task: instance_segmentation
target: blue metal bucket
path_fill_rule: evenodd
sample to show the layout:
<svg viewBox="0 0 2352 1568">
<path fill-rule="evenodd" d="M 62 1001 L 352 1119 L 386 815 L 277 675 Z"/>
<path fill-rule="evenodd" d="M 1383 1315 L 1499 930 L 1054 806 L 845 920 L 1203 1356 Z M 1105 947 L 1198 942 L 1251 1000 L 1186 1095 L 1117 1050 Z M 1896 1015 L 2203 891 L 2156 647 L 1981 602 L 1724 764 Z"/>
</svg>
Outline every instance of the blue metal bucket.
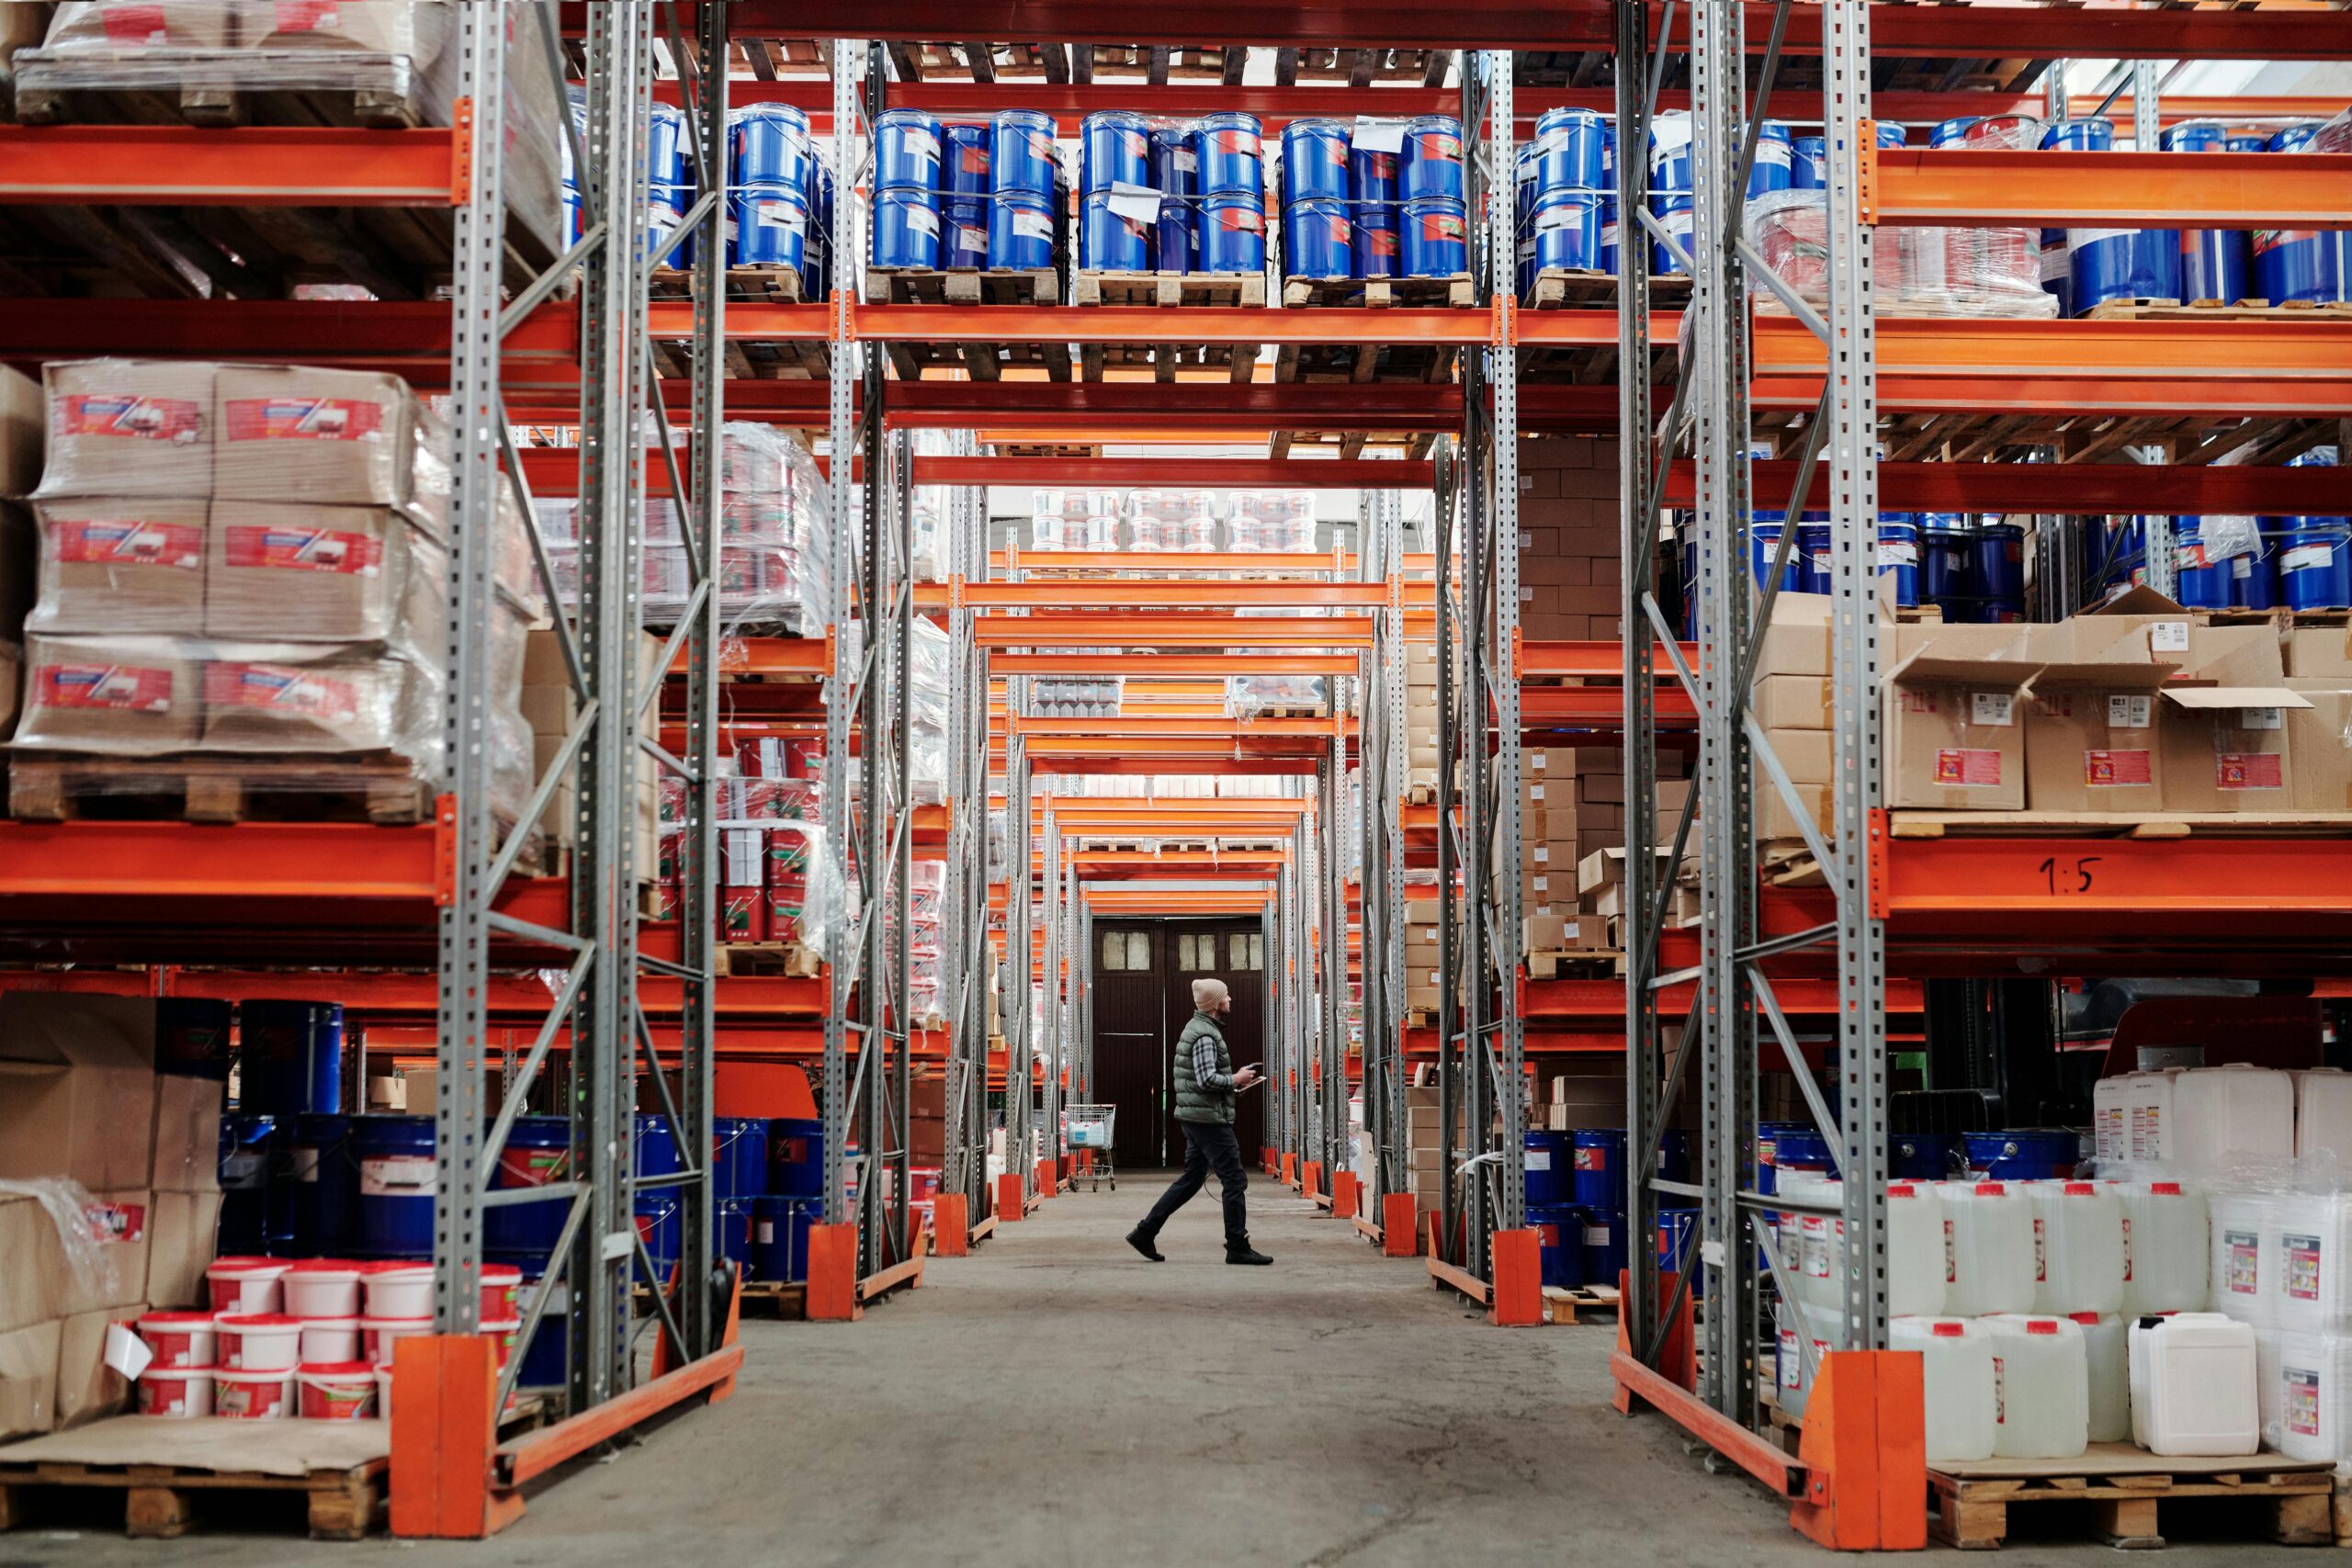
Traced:
<svg viewBox="0 0 2352 1568">
<path fill-rule="evenodd" d="M 218 1225 L 219 1253 L 233 1256 L 266 1255 L 269 1249 L 268 1209 L 272 1173 L 272 1148 L 278 1119 L 271 1115 L 232 1114 L 221 1117 L 217 1172 L 222 1196 Z"/>
<path fill-rule="evenodd" d="M 1155 270 L 1185 273 L 1198 270 L 1198 215 L 1193 198 L 1169 199 L 1163 197 L 1152 235 L 1152 253 Z"/>
<path fill-rule="evenodd" d="M 358 1161 L 356 1250 L 369 1258 L 429 1258 L 433 1250 L 433 1217 L 436 1181 L 435 1118 L 418 1115 L 370 1115 L 355 1118 L 351 1138 Z"/>
<path fill-rule="evenodd" d="M 714 1119 L 714 1190 L 720 1199 L 750 1198 L 768 1190 L 769 1124 L 765 1118 L 719 1117 Z"/>
<path fill-rule="evenodd" d="M 652 1265 L 649 1278 L 640 1266 L 638 1276 L 657 1291 L 666 1286 L 682 1252 L 683 1228 L 680 1201 L 672 1196 L 640 1193 L 635 1199 L 633 1219 Z"/>
<path fill-rule="evenodd" d="M 1262 199 L 1255 195 L 1225 191 L 1202 197 L 1198 239 L 1198 269 L 1204 273 L 1225 274 L 1263 273 L 1265 263 L 1265 234 Z"/>
<path fill-rule="evenodd" d="M 1900 148 L 1907 146 L 1907 129 L 1902 124 L 1883 120 L 1876 121 L 1876 146 L 1882 150 Z"/>
<path fill-rule="evenodd" d="M 525 1116 L 516 1118 L 495 1168 L 492 1184 L 494 1190 L 527 1189 L 565 1182 L 571 1179 L 569 1118 L 558 1116 Z M 484 1210 L 483 1244 L 486 1251 L 512 1258 L 546 1258 L 559 1240 L 571 1203 L 567 1194 L 529 1201 L 506 1204 Z"/>
<path fill-rule="evenodd" d="M 158 1072 L 225 1081 L 229 1077 L 232 1053 L 233 1002 L 197 998 L 162 998 L 155 1002 L 156 1063 Z"/>
<path fill-rule="evenodd" d="M 873 124 L 875 168 L 874 180 L 876 189 L 907 188 L 936 195 L 940 188 L 943 127 L 937 117 L 916 109 L 894 109 L 876 116 Z"/>
<path fill-rule="evenodd" d="M 716 1259 L 735 1265 L 744 1278 L 750 1278 L 753 1244 L 755 1205 L 761 1201 L 759 1197 L 720 1198 L 713 1206 L 713 1252 Z"/>
<path fill-rule="evenodd" d="M 1407 200 L 1402 210 L 1401 257 L 1403 276 L 1428 278 L 1454 276 L 1467 272 L 1467 240 L 1463 202 L 1457 197 L 1430 197 Z"/>
<path fill-rule="evenodd" d="M 1054 117 L 1038 111 L 1007 110 L 996 113 L 989 122 L 989 188 L 997 196 L 1019 192 L 1050 197 L 1055 188 L 1058 171 L 1057 124 Z"/>
<path fill-rule="evenodd" d="M 2069 229 L 2067 241 L 2072 310 L 2078 314 L 2109 299 L 2144 298 L 2180 299 L 2181 244 L 2179 230 Z M 2104 118 L 2053 123 L 2045 130 L 2040 143 L 2045 150 L 2103 152 L 2112 149 L 2114 124 Z"/>
<path fill-rule="evenodd" d="M 1225 112 L 1202 117 L 1196 129 L 1200 191 L 1206 196 L 1246 195 L 1262 202 L 1264 187 L 1261 121 L 1254 114 Z"/>
<path fill-rule="evenodd" d="M 1687 254 L 1692 246 L 1693 198 L 1689 193 L 1654 193 L 1649 197 L 1652 213 Z M 1684 270 L 1680 261 L 1663 242 L 1650 237 L 1647 241 L 1651 275 L 1659 276 L 1681 274 Z"/>
<path fill-rule="evenodd" d="M 1080 128 L 1082 193 L 1089 195 L 1109 189 L 1115 184 L 1142 187 L 1149 184 L 1149 123 L 1141 114 L 1130 111 L 1102 111 L 1084 117 Z"/>
<path fill-rule="evenodd" d="M 1689 1181 L 1690 1170 L 1690 1150 L 1689 1134 L 1681 1129 L 1666 1129 L 1660 1133 L 1660 1150 L 1657 1174 L 1660 1179 L 1671 1181 Z"/>
<path fill-rule="evenodd" d="M 1056 213 L 1049 197 L 1025 193 L 999 194 L 989 209 L 986 230 L 985 257 L 988 267 L 1001 270 L 1047 270 L 1054 266 Z"/>
<path fill-rule="evenodd" d="M 1532 265 L 1536 271 L 1548 268 L 1599 270 L 1601 266 L 1600 243 L 1603 215 L 1611 205 L 1610 197 L 1596 190 L 1563 190 L 1547 192 L 1535 205 L 1531 216 L 1532 249 Z"/>
<path fill-rule="evenodd" d="M 1695 189 L 1691 119 L 1687 111 L 1670 111 L 1654 117 L 1648 131 L 1649 189 L 1654 193 L 1669 192 L 1689 193 Z"/>
<path fill-rule="evenodd" d="M 2001 600 L 2024 596 L 2022 526 L 2013 524 L 1987 521 L 1979 525 L 1973 539 L 1974 584 L 1984 597 Z"/>
<path fill-rule="evenodd" d="M 1939 1180 L 1952 1178 L 1961 1141 L 1952 1134 L 1894 1134 L 1890 1136 L 1888 1171 L 1890 1179 L 1912 1180 Z"/>
<path fill-rule="evenodd" d="M 1921 553 L 1919 591 L 1923 602 L 1941 607 L 1947 620 L 1957 623 L 1964 618 L 1962 612 L 1975 592 L 1972 545 L 1973 523 L 1968 514 L 1925 513 L 1919 514 Z"/>
<path fill-rule="evenodd" d="M 1396 277 L 1401 262 L 1400 215 L 1396 206 L 1357 207 L 1353 212 L 1351 258 L 1355 278 Z"/>
<path fill-rule="evenodd" d="M 240 1003 L 240 1111 L 292 1117 L 305 1112 L 332 1113 L 341 1109 L 341 1071 L 344 1033 L 343 1008 L 335 1003 L 246 999 Z"/>
<path fill-rule="evenodd" d="M 731 186 L 805 186 L 812 160 L 808 121 L 804 110 L 780 103 L 763 103 L 732 110 L 728 117 L 729 149 L 729 182 Z"/>
<path fill-rule="evenodd" d="M 1623 1212 L 1588 1212 L 1585 1216 L 1582 1260 L 1586 1282 L 1592 1284 L 1616 1286 L 1625 1267 L 1627 1220 Z"/>
<path fill-rule="evenodd" d="M 1657 1266 L 1662 1271 L 1687 1272 L 1690 1275 L 1690 1294 L 1695 1298 L 1703 1298 L 1704 1269 L 1696 1247 L 1700 1211 L 1694 1206 L 1661 1207 L 1657 1211 Z"/>
<path fill-rule="evenodd" d="M 1777 512 L 1758 511 L 1753 513 L 1749 535 L 1751 568 L 1759 590 L 1764 586 L 1785 528 L 1784 514 Z M 1783 592 L 1800 592 L 1803 576 L 1802 558 L 1793 547 L 1781 571 L 1779 589 Z"/>
<path fill-rule="evenodd" d="M 1799 592 L 1826 594 L 1832 591 L 1834 573 L 1831 559 L 1833 549 L 1831 523 L 1815 513 L 1808 513 L 1802 515 L 1796 533 L 1795 556 L 1798 570 Z"/>
<path fill-rule="evenodd" d="M 2345 298 L 2340 238 L 2329 231 L 2269 229 L 2253 231 L 2251 241 L 2257 289 L 2274 306 L 2292 301 L 2330 302 Z M 2305 122 L 2281 129 L 2270 137 L 2265 147 L 2270 152 L 2295 152 L 2311 143 L 2321 127 L 2318 122 Z"/>
<path fill-rule="evenodd" d="M 1626 1179 L 1625 1169 L 1626 1134 L 1623 1128 L 1581 1129 L 1573 1133 L 1574 1201 L 1579 1206 L 1605 1214 L 1622 1214 L 1626 1207 Z"/>
<path fill-rule="evenodd" d="M 1102 271 L 1138 272 L 1151 269 L 1152 226 L 1136 218 L 1123 215 L 1112 209 L 1113 193 L 1104 188 L 1089 192 L 1083 199 L 1080 235 L 1081 265 Z"/>
<path fill-rule="evenodd" d="M 1525 1204 L 1531 1209 L 1562 1205 L 1571 1201 L 1575 1182 L 1575 1147 L 1573 1134 L 1567 1131 L 1534 1129 L 1523 1134 L 1525 1177 Z"/>
<path fill-rule="evenodd" d="M 944 267 L 985 269 L 989 266 L 989 218 L 993 208 L 1020 197 L 1009 197 L 994 202 L 985 198 L 950 198 L 943 201 L 941 245 Z"/>
<path fill-rule="evenodd" d="M 359 1196 L 359 1166 L 351 1142 L 353 1117 L 311 1113 L 296 1117 L 287 1171 L 291 1182 L 289 1208 L 295 1251 L 301 1256 L 338 1257 L 349 1252 L 356 1236 Z"/>
<path fill-rule="evenodd" d="M 1585 1283 L 1584 1240 L 1585 1210 L 1570 1205 L 1529 1205 L 1526 1212 L 1527 1224 L 1538 1232 L 1542 1283 L 1548 1288 L 1573 1289 Z"/>
<path fill-rule="evenodd" d="M 1165 197 L 1190 197 L 1200 194 L 1199 158 L 1197 138 L 1187 126 L 1159 126 L 1149 131 L 1149 156 L 1151 185 Z"/>
<path fill-rule="evenodd" d="M 1618 271 L 1620 264 L 1620 228 L 1616 199 L 1611 196 L 1603 208 L 1599 254 L 1599 269 L 1612 276 Z"/>
<path fill-rule="evenodd" d="M 1962 117 L 1940 121 L 1931 132 L 1929 144 L 1931 149 L 1942 148 L 1957 144 L 1965 140 L 1968 131 L 1978 123 L 1981 117 Z"/>
<path fill-rule="evenodd" d="M 1784 122 L 1765 120 L 1758 133 L 1747 191 L 1749 200 L 1763 195 L 1792 188 L 1794 140 L 1791 128 Z"/>
<path fill-rule="evenodd" d="M 823 1168 L 823 1124 L 820 1119 L 771 1118 L 768 1146 L 770 1156 L 768 1191 L 780 1196 L 815 1199 L 822 1197 Z"/>
<path fill-rule="evenodd" d="M 983 122 L 949 122 L 943 125 L 942 146 L 941 194 L 944 197 L 983 197 L 991 194 L 990 146 L 991 126 Z"/>
<path fill-rule="evenodd" d="M 807 265 L 810 220 L 804 193 L 797 188 L 767 186 L 738 189 L 729 196 L 733 231 L 730 265 L 742 267 L 776 266 L 803 270 Z"/>
<path fill-rule="evenodd" d="M 635 1172 L 639 1179 L 679 1174 L 684 1168 L 669 1119 L 664 1115 L 639 1113 L 634 1118 L 632 1134 Z"/>
<path fill-rule="evenodd" d="M 1424 198 L 1447 197 L 1460 202 L 1464 196 L 1462 126 L 1453 117 L 1436 115 L 1415 117 L 1406 123 L 1400 160 L 1400 193 L 1407 203 Z"/>
<path fill-rule="evenodd" d="M 772 1194 L 752 1199 L 750 1277 L 760 1280 L 799 1281 L 807 1278 L 808 1229 L 821 1218 L 821 1202 L 815 1199 L 798 1199 Z"/>
<path fill-rule="evenodd" d="M 2186 230 L 2181 232 L 2182 299 L 2188 302 L 2212 300 L 2230 305 L 2250 297 L 2252 287 L 2251 250 L 2246 231 L 2236 230 Z M 2225 126 L 2216 120 L 2177 124 L 2162 131 L 2159 145 L 2165 151 L 2184 152 L 2228 152 L 2230 139 Z"/>
<path fill-rule="evenodd" d="M 1792 189 L 1802 190 L 1826 189 L 1826 141 L 1823 137 L 1798 137 L 1792 143 Z"/>
<path fill-rule="evenodd" d="M 899 187 L 878 190 L 874 199 L 871 247 L 872 263 L 877 267 L 931 269 L 939 266 L 941 218 L 936 196 L 919 189 Z"/>
<path fill-rule="evenodd" d="M 1878 526 L 1877 562 L 1879 574 L 1894 579 L 1895 601 L 1900 607 L 1916 607 L 1919 602 L 1919 528 L 1912 513 L 1881 513 Z"/>
<path fill-rule="evenodd" d="M 2026 1129 L 1965 1133 L 1962 1139 L 1971 1178 L 1979 1180 L 2030 1180 L 2071 1178 L 2080 1153 L 2080 1137 L 2073 1129 Z"/>
<path fill-rule="evenodd" d="M 2281 601 L 2280 561 L 2271 546 L 2273 542 L 2266 532 L 2264 549 L 2257 554 L 2239 554 L 2230 558 L 2232 579 L 2232 604 L 2236 608 L 2264 611 L 2278 608 Z"/>
<path fill-rule="evenodd" d="M 1313 199 L 1294 202 L 1283 210 L 1284 272 L 1287 276 L 1317 279 L 1343 279 L 1355 276 L 1352 256 L 1352 226 L 1345 201 L 1335 199 Z"/>
<path fill-rule="evenodd" d="M 683 186 L 694 183 L 693 152 L 687 134 L 684 111 L 679 107 L 657 101 L 650 106 L 649 134 L 649 182 L 656 186 Z"/>
<path fill-rule="evenodd" d="M 1396 151 L 1369 149 L 1351 144 L 1350 171 L 1352 199 L 1359 203 L 1396 204 L 1401 200 L 1399 180 L 1400 153 Z"/>
<path fill-rule="evenodd" d="M 2352 607 L 2352 554 L 2346 523 L 2342 518 L 2295 517 L 2284 535 L 2278 558 L 2279 585 L 2285 607 L 2295 610 L 2324 610 Z"/>
<path fill-rule="evenodd" d="M 2188 609 L 2224 609 L 2232 607 L 2232 570 L 2228 558 L 2208 553 L 2203 540 L 2201 517 L 2183 515 L 2174 519 L 2175 538 L 2176 600 Z"/>
<path fill-rule="evenodd" d="M 1289 121 L 1282 134 L 1283 198 L 1286 204 L 1325 199 L 1343 203 L 1351 198 L 1349 123 L 1329 118 L 1304 118 Z"/>
<path fill-rule="evenodd" d="M 1563 107 L 1545 110 L 1537 119 L 1532 142 L 1533 186 L 1538 195 L 1570 189 L 1597 189 L 1606 185 L 1611 174 L 1609 122 L 1597 111 Z"/>
<path fill-rule="evenodd" d="M 1838 1168 L 1836 1156 L 1826 1138 L 1810 1124 L 1776 1124 L 1771 1145 L 1771 1165 L 1775 1174 L 1775 1192 L 1780 1173 L 1800 1171 L 1835 1178 Z"/>
</svg>

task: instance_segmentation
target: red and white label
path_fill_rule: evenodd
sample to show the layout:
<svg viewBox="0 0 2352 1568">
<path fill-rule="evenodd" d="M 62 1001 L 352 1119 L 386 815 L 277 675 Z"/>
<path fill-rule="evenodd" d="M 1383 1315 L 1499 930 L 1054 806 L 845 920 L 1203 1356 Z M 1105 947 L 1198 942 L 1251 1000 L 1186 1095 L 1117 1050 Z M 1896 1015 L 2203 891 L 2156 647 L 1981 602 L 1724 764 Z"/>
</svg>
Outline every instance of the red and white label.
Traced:
<svg viewBox="0 0 2352 1568">
<path fill-rule="evenodd" d="M 2309 570 L 2331 570 L 2334 565 L 2335 547 L 2328 545 L 2308 545 L 2288 547 L 2280 555 L 2280 570 L 2287 572 Z"/>
<path fill-rule="evenodd" d="M 358 689 L 349 682 L 322 677 L 311 671 L 271 665 L 221 661 L 206 666 L 204 694 L 208 706 L 267 709 L 331 723 L 347 722 L 356 717 L 361 705 Z"/>
<path fill-rule="evenodd" d="M 359 1164 L 359 1190 L 362 1196 L 408 1198 L 432 1195 L 435 1189 L 435 1158 L 429 1155 L 398 1155 L 363 1158 Z"/>
<path fill-rule="evenodd" d="M 2122 1220 L 2123 1264 L 2123 1279 L 2127 1284 L 2132 1281 L 2134 1275 L 2132 1222 L 2127 1213 Z"/>
<path fill-rule="evenodd" d="M 366 440 L 376 438 L 382 426 L 383 406 L 368 400 L 341 399 L 254 398 L 232 400 L 227 404 L 225 423 L 228 440 L 307 440 L 328 441 Z"/>
<path fill-rule="evenodd" d="M 2285 1398 L 2284 1420 L 2288 1429 L 2301 1435 L 2315 1437 L 2320 1433 L 2320 1373 L 2315 1370 L 2290 1368 L 2283 1371 Z"/>
<path fill-rule="evenodd" d="M 201 403 L 192 400 L 145 398 L 112 394 L 75 394 L 61 399 L 56 414 L 60 435 L 121 437 L 186 444 L 197 440 L 204 424 Z"/>
<path fill-rule="evenodd" d="M 224 533 L 224 554 L 228 566 L 238 568 L 286 570 L 374 577 L 380 571 L 383 551 L 382 540 L 375 535 L 314 528 L 291 528 L 266 525 L 231 525 Z"/>
<path fill-rule="evenodd" d="M 2114 750 L 2094 749 L 2084 751 L 2086 786 L 2096 788 L 2147 785 L 2153 781 L 2152 753 L 2145 750 Z"/>
<path fill-rule="evenodd" d="M 2283 1271 L 2281 1290 L 2288 1299 L 2315 1301 L 2319 1300 L 2322 1255 L 2322 1242 L 2318 1235 L 2288 1235 L 2282 1236 Z"/>
<path fill-rule="evenodd" d="M 341 26 L 339 0 L 274 0 L 274 28 L 278 32 L 300 32 L 335 29 Z"/>
<path fill-rule="evenodd" d="M 172 707 L 173 676 L 171 670 L 115 665 L 53 665 L 41 667 L 35 674 L 36 703 L 57 708 L 156 713 L 168 713 Z"/>
<path fill-rule="evenodd" d="M 106 37 L 110 43 L 143 47 L 158 46 L 169 42 L 164 6 L 161 4 L 114 4 L 96 7 Z"/>
<path fill-rule="evenodd" d="M 2047 1245 L 2044 1221 L 2039 1215 L 2032 1220 L 2036 1278 L 2038 1282 L 2047 1281 Z"/>
<path fill-rule="evenodd" d="M 192 525 L 122 520 L 74 520 L 52 525 L 50 536 L 55 558 L 62 563 L 154 567 L 196 570 L 202 565 L 203 530 Z"/>
<path fill-rule="evenodd" d="M 1939 748 L 1935 753 L 1934 784 L 1946 787 L 1999 787 L 2002 782 L 2001 751 L 1992 749 L 1968 748 Z"/>
<path fill-rule="evenodd" d="M 1238 205 L 1228 205 L 1219 210 L 1219 226 L 1224 230 L 1257 231 L 1263 228 L 1263 216 L 1257 209 Z"/>
<path fill-rule="evenodd" d="M 2217 789 L 2227 791 L 2283 789 L 2283 758 L 2276 753 L 2220 752 L 2216 756 L 2215 782 Z"/>
<path fill-rule="evenodd" d="M 1219 130 L 1213 133 L 1215 149 L 1222 154 L 1255 157 L 1261 155 L 1261 146 L 1260 136 L 1255 132 L 1245 130 Z"/>
</svg>

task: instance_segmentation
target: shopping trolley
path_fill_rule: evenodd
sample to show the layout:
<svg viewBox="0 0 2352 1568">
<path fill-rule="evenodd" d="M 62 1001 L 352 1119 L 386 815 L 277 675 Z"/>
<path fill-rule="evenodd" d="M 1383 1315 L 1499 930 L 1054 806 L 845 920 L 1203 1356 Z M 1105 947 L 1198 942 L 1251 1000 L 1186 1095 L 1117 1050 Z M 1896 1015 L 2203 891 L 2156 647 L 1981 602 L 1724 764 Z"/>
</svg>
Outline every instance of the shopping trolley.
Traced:
<svg viewBox="0 0 2352 1568">
<path fill-rule="evenodd" d="M 1113 1153 L 1116 1105 L 1112 1104 L 1071 1104 L 1066 1111 L 1066 1134 L 1069 1146 L 1074 1151 L 1086 1151 L 1083 1168 L 1072 1170 L 1072 1187 L 1082 1177 L 1090 1182 L 1090 1191 L 1099 1190 L 1106 1179 L 1114 1192 L 1116 1187 Z"/>
</svg>

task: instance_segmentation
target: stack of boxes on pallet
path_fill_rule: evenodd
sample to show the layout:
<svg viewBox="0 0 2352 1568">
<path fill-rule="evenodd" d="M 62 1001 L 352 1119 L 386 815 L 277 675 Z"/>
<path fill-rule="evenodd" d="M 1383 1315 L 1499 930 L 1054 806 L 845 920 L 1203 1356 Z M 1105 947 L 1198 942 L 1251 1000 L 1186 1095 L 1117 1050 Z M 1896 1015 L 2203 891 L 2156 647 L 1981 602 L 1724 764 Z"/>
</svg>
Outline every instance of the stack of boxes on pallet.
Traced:
<svg viewBox="0 0 2352 1568">
<path fill-rule="evenodd" d="M 1443 1209 L 1449 1175 L 1443 1166 L 1441 1135 L 1443 1124 L 1439 1086 L 1432 1082 L 1410 1084 L 1406 1088 L 1408 1158 L 1410 1166 L 1410 1185 L 1419 1213 L 1427 1213 Z M 1465 1154 L 1460 1110 L 1457 1106 L 1455 1129 L 1452 1143 L 1458 1159 Z"/>
</svg>

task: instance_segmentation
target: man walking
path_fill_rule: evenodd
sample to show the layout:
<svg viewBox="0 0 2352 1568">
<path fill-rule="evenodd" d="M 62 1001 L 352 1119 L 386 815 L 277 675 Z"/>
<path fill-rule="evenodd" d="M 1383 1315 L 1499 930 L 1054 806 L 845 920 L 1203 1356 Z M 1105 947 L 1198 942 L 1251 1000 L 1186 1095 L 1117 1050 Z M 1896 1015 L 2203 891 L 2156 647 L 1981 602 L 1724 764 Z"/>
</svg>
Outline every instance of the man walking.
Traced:
<svg viewBox="0 0 2352 1568">
<path fill-rule="evenodd" d="M 1234 1072 L 1217 1017 L 1231 1012 L 1229 990 L 1223 981 L 1204 976 L 1192 984 L 1196 1012 L 1178 1038 L 1173 1068 L 1177 1116 L 1187 1143 L 1183 1171 L 1125 1240 L 1149 1261 L 1163 1261 L 1155 1239 L 1171 1214 L 1201 1190 L 1212 1166 L 1221 1180 L 1227 1264 L 1267 1265 L 1272 1260 L 1251 1247 L 1247 1232 L 1245 1191 L 1248 1182 L 1233 1125 L 1237 1093 L 1264 1081 L 1254 1066 Z"/>
</svg>

